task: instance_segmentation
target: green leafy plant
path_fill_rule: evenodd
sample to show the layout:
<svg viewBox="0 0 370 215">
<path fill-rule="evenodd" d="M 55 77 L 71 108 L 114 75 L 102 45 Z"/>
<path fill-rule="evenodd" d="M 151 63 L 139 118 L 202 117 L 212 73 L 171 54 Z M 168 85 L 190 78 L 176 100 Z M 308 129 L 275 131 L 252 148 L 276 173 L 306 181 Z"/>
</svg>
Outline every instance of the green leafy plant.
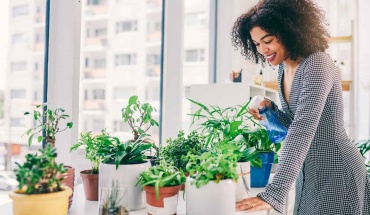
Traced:
<svg viewBox="0 0 370 215">
<path fill-rule="evenodd" d="M 206 152 L 201 155 L 189 155 L 189 161 L 185 169 L 189 172 L 189 175 L 195 180 L 191 183 L 194 184 L 195 182 L 196 187 L 199 188 L 204 185 L 208 184 L 211 180 L 218 184 L 220 180 L 229 179 L 236 181 L 238 180 L 238 175 L 236 169 L 237 156 L 233 154 L 232 149 L 221 154 L 209 152 Z"/>
<path fill-rule="evenodd" d="M 140 182 L 142 185 L 142 187 L 147 186 L 151 186 L 155 187 L 156 197 L 158 200 L 159 198 L 159 188 L 164 187 L 177 186 L 185 183 L 186 179 L 186 178 L 183 172 L 178 170 L 176 167 L 172 166 L 167 163 L 162 161 L 159 165 L 151 167 L 148 170 L 141 173 L 138 179 L 137 186 Z"/>
<path fill-rule="evenodd" d="M 365 160 L 365 154 L 369 152 L 370 152 L 370 139 L 366 140 L 363 140 L 357 141 L 356 146 L 361 154 L 364 158 Z M 368 173 L 369 177 L 370 175 L 370 160 L 366 165 Z"/>
<path fill-rule="evenodd" d="M 47 144 L 45 148 L 39 150 L 40 154 L 28 154 L 25 156 L 26 160 L 23 164 L 16 163 L 18 167 L 16 174 L 17 181 L 19 182 L 18 187 L 18 193 L 29 194 L 34 194 L 49 193 L 61 191 L 61 182 L 63 179 L 63 174 L 67 171 L 62 164 L 58 164 L 54 161 L 57 156 L 56 149 L 49 144 Z"/>
<path fill-rule="evenodd" d="M 132 142 L 135 142 L 139 137 L 141 135 L 147 132 L 151 127 L 152 126 L 159 126 L 158 122 L 152 118 L 152 113 L 157 110 L 148 103 L 141 104 L 141 102 L 139 101 L 137 96 L 131 96 L 126 107 L 122 109 L 122 117 L 124 120 L 130 127 L 134 136 Z"/>
<path fill-rule="evenodd" d="M 44 139 L 54 147 L 55 147 L 56 134 L 61 132 L 69 128 L 72 128 L 73 124 L 72 122 L 67 122 L 64 128 L 59 127 L 62 120 L 66 120 L 70 115 L 65 114 L 65 109 L 61 108 L 43 110 L 44 106 L 38 104 L 33 112 L 33 119 L 36 121 L 37 125 L 27 130 L 25 134 L 29 136 L 28 141 L 28 145 L 30 146 L 34 137 L 37 137 L 37 141 L 40 142 Z M 25 112 L 24 115 L 29 115 L 31 112 Z M 45 136 L 43 136 L 43 131 L 45 131 Z"/>
<path fill-rule="evenodd" d="M 258 152 L 255 147 L 249 147 L 245 140 L 237 137 L 233 140 L 228 142 L 221 142 L 215 145 L 212 150 L 216 153 L 219 153 L 224 154 L 228 152 L 226 151 L 232 151 L 232 152 L 235 156 L 236 154 L 237 162 L 248 162 L 253 161 L 257 159 L 257 164 L 263 166 L 259 158 L 258 160 Z"/>
<path fill-rule="evenodd" d="M 121 142 L 118 137 L 114 137 L 107 135 L 97 137 L 97 140 L 102 142 L 102 147 L 98 149 L 97 154 L 98 156 L 103 158 L 102 162 L 109 164 L 115 164 L 117 170 L 120 164 L 136 164 L 143 163 L 147 162 L 145 152 L 149 150 L 153 145 L 151 142 L 150 135 L 146 134 L 141 134 L 136 140 L 135 142 L 131 142 L 131 140 L 125 142 Z"/>
<path fill-rule="evenodd" d="M 215 106 L 210 105 L 209 107 L 199 102 L 195 101 L 191 99 L 187 99 L 191 102 L 198 106 L 200 108 L 194 113 L 188 115 L 192 116 L 192 125 L 199 120 L 200 124 L 197 130 L 201 130 L 201 132 L 206 138 L 206 147 L 208 147 L 210 143 L 217 143 L 223 141 L 230 141 L 238 136 L 246 132 L 251 129 L 247 123 L 254 124 L 258 124 L 252 118 L 247 109 L 250 101 L 245 104 L 241 106 L 233 107 L 222 108 Z"/>
<path fill-rule="evenodd" d="M 101 140 L 105 137 L 109 136 L 106 132 L 105 128 L 100 135 L 93 135 L 91 131 L 90 132 L 82 133 L 80 134 L 80 138 L 77 143 L 73 145 L 70 149 L 71 152 L 78 149 L 79 147 L 84 146 L 86 154 L 86 158 L 91 162 L 92 170 L 91 174 L 98 174 L 99 172 L 99 166 L 102 160 L 102 157 L 98 155 L 98 150 L 104 147 L 104 142 Z"/>
<path fill-rule="evenodd" d="M 178 168 L 180 170 L 186 172 L 186 165 L 188 161 L 188 154 L 199 155 L 204 152 L 204 147 L 205 137 L 199 134 L 195 131 L 190 132 L 188 136 L 185 136 L 184 131 L 179 131 L 177 138 L 173 139 L 170 138 L 166 140 L 167 145 L 161 148 L 161 157 L 162 159 Z"/>
<path fill-rule="evenodd" d="M 129 210 L 122 202 L 124 198 L 127 193 L 127 189 L 123 192 L 122 193 L 122 189 L 120 189 L 118 181 L 112 181 L 112 186 L 109 193 L 105 193 L 102 195 L 106 195 L 104 199 L 101 201 L 103 202 L 101 207 L 100 208 L 100 213 L 98 214 L 104 215 L 108 215 L 112 214 L 119 215 L 129 215 Z"/>
<path fill-rule="evenodd" d="M 282 144 L 280 143 L 275 144 L 269 139 L 268 134 L 266 130 L 262 128 L 260 128 L 255 130 L 244 133 L 243 136 L 247 139 L 250 146 L 255 148 L 258 153 L 270 152 L 274 152 L 274 163 L 278 163 L 278 157 L 277 153 L 280 149 Z M 261 161 L 258 157 L 257 159 L 251 161 L 251 165 L 255 167 L 260 168 L 262 165 Z"/>
</svg>

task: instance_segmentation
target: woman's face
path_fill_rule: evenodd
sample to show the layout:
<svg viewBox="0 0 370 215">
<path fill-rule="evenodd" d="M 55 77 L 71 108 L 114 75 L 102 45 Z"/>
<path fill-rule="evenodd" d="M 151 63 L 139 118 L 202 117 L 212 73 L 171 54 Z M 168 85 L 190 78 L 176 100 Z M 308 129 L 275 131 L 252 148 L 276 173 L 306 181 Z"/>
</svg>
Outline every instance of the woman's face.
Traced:
<svg viewBox="0 0 370 215">
<path fill-rule="evenodd" d="M 260 54 L 262 54 L 271 65 L 275 66 L 279 64 L 288 58 L 288 54 L 286 49 L 284 45 L 278 40 L 278 38 L 261 29 L 260 27 L 253 27 L 250 32 L 253 42 L 256 46 L 257 49 Z"/>
</svg>

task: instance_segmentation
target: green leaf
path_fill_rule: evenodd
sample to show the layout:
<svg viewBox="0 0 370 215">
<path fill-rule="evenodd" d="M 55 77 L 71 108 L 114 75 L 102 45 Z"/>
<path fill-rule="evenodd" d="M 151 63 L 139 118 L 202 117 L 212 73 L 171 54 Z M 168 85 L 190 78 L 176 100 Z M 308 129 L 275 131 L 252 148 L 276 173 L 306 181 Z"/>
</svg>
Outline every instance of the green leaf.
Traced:
<svg viewBox="0 0 370 215">
<path fill-rule="evenodd" d="M 43 136 L 38 136 L 38 140 L 39 144 L 43 139 Z"/>
</svg>

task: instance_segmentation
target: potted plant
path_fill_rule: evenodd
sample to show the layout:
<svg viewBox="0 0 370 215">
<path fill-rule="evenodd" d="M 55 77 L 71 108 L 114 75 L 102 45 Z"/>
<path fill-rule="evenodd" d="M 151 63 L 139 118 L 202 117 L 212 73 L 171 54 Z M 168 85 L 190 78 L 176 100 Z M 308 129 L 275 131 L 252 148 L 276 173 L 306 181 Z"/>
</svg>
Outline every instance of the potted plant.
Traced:
<svg viewBox="0 0 370 215">
<path fill-rule="evenodd" d="M 244 134 L 245 138 L 249 140 L 248 141 L 251 146 L 255 147 L 258 154 L 258 159 L 253 160 L 250 162 L 251 166 L 251 187 L 265 187 L 268 183 L 271 171 L 272 165 L 275 161 L 276 163 L 278 158 L 277 152 L 281 149 L 281 143 L 274 144 L 269 138 L 266 130 L 262 128 L 259 128 L 255 130 L 248 132 Z"/>
<path fill-rule="evenodd" d="M 147 208 L 148 214 L 176 214 L 177 208 L 177 203 L 178 193 L 182 184 L 184 184 L 186 179 L 184 174 L 175 167 L 168 164 L 163 160 L 159 165 L 150 167 L 150 169 L 141 173 L 138 179 L 138 184 L 140 183 L 146 194 Z"/>
<path fill-rule="evenodd" d="M 189 177 L 186 180 L 186 208 L 187 214 L 235 214 L 235 183 L 238 179 L 238 175 L 236 171 L 236 163 L 237 157 L 231 150 L 222 154 L 206 152 L 199 156 L 197 155 L 189 155 L 189 161 L 186 168 L 189 173 Z"/>
<path fill-rule="evenodd" d="M 145 208 L 145 203 L 143 199 L 143 192 L 140 187 L 135 186 L 140 173 L 150 168 L 151 164 L 146 159 L 145 153 L 152 147 L 153 143 L 151 143 L 150 135 L 146 134 L 141 134 L 135 142 L 131 142 L 131 140 L 122 143 L 119 138 L 110 136 L 99 136 L 97 139 L 102 142 L 102 146 L 98 151 L 98 156 L 103 158 L 99 171 L 99 190 L 103 187 L 108 187 L 110 184 L 112 179 L 117 180 L 120 186 L 127 186 L 129 197 L 129 210 L 137 210 Z"/>
<path fill-rule="evenodd" d="M 16 173 L 16 177 L 18 182 L 18 189 L 12 191 L 9 195 L 13 202 L 13 215 L 45 214 L 66 215 L 68 210 L 68 198 L 73 191 L 67 186 L 60 185 L 63 179 L 63 175 L 66 171 L 63 165 L 55 162 L 55 158 L 57 157 L 56 149 L 49 144 L 47 144 L 45 148 L 39 150 L 41 154 L 26 154 L 26 161 L 21 165 L 17 162 L 18 169 Z"/>
<path fill-rule="evenodd" d="M 129 215 L 129 209 L 127 205 L 127 195 L 128 195 L 126 187 L 121 187 L 118 181 L 116 181 L 112 180 L 112 186 L 110 187 L 105 187 L 101 189 L 101 199 L 99 205 L 99 215 Z"/>
<path fill-rule="evenodd" d="M 85 157 L 90 161 L 92 169 L 88 170 L 84 170 L 79 173 L 81 177 L 83 182 L 85 194 L 85 199 L 92 201 L 97 201 L 98 199 L 99 172 L 99 168 L 102 158 L 98 154 L 98 150 L 103 147 L 103 143 L 99 137 L 103 137 L 108 136 L 106 130 L 102 130 L 102 133 L 98 135 L 93 135 L 91 131 L 90 132 L 82 133 L 80 134 L 80 138 L 77 143 L 71 146 L 70 151 L 78 150 L 77 149 L 82 146 L 85 147 Z"/>
<path fill-rule="evenodd" d="M 48 144 L 55 148 L 56 138 L 56 134 L 72 128 L 73 123 L 69 121 L 65 122 L 65 126 L 61 126 L 61 123 L 70 117 L 65 112 L 64 108 L 46 109 L 44 105 L 37 105 L 35 110 L 33 110 L 32 115 L 36 125 L 27 130 L 25 134 L 29 136 L 28 140 L 28 144 L 31 146 L 33 139 L 37 137 L 37 141 L 40 142 L 44 140 Z M 75 172 L 74 174 L 75 169 L 70 166 L 65 166 L 67 169 L 64 179 L 62 183 L 68 185 L 72 190 L 72 194 L 69 199 L 69 208 L 72 204 L 74 186 Z M 30 112 L 25 112 L 24 115 L 30 115 Z"/>
</svg>

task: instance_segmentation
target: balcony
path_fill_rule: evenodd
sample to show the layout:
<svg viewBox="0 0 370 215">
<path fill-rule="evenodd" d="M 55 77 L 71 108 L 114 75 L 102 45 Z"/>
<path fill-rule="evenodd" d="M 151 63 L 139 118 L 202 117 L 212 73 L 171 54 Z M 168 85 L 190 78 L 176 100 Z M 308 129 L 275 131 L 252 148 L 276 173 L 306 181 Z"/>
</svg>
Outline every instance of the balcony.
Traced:
<svg viewBox="0 0 370 215">
<path fill-rule="evenodd" d="M 161 40 L 161 32 L 159 31 L 155 31 L 148 33 L 146 38 L 147 42 L 160 42 Z"/>
<path fill-rule="evenodd" d="M 149 65 L 148 67 L 147 65 L 146 72 L 146 76 L 153 77 L 159 77 L 160 75 L 160 65 Z"/>
<path fill-rule="evenodd" d="M 102 79 L 106 77 L 106 70 L 104 69 L 86 69 L 84 73 L 84 78 L 87 79 Z"/>
<path fill-rule="evenodd" d="M 108 12 L 108 6 L 107 4 L 103 4 L 101 5 L 97 5 L 87 6 L 86 9 L 85 14 L 89 16 L 101 15 L 109 13 Z"/>
<path fill-rule="evenodd" d="M 34 45 L 34 51 L 36 52 L 40 52 L 44 51 L 45 45 L 44 43 L 39 43 L 41 42 L 37 43 Z"/>
<path fill-rule="evenodd" d="M 85 41 L 85 46 L 102 46 L 106 47 L 107 45 L 107 38 L 105 37 L 99 36 L 101 37 L 94 37 L 86 38 Z"/>
<path fill-rule="evenodd" d="M 103 100 L 86 100 L 88 101 L 84 101 L 83 108 L 85 110 L 105 110 L 105 101 Z"/>
</svg>

